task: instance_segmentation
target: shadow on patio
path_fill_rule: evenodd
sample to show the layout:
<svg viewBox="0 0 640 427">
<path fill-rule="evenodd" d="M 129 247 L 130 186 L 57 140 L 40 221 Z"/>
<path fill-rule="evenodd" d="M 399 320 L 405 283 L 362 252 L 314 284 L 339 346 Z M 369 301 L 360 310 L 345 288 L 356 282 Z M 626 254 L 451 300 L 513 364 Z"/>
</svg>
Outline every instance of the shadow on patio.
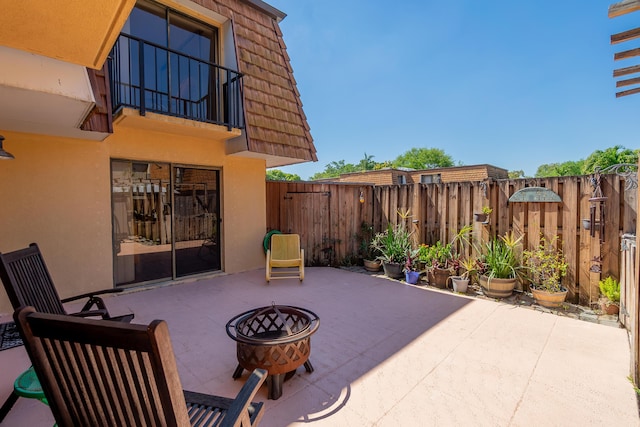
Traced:
<svg viewBox="0 0 640 427">
<path fill-rule="evenodd" d="M 261 426 L 283 426 L 310 423 L 329 426 L 466 425 L 639 425 L 635 394 L 626 378 L 629 372 L 629 348 L 625 330 L 571 319 L 485 300 L 472 299 L 407 285 L 403 283 L 332 268 L 308 268 L 304 284 L 292 279 L 265 283 L 264 270 L 211 278 L 112 297 L 106 301 L 113 315 L 130 311 L 136 313 L 135 323 L 148 323 L 157 317 L 168 322 L 184 389 L 234 397 L 248 372 L 236 382 L 231 377 L 236 366 L 235 343 L 226 335 L 225 324 L 237 313 L 274 303 L 309 308 L 321 317 L 320 329 L 311 339 L 311 360 L 316 370 L 309 375 L 301 366 L 294 377 L 284 384 L 282 398 L 268 401 L 266 385 L 255 399 L 266 402 L 266 412 Z M 2 425 L 52 425 L 53 419 L 44 404 L 21 398 Z M 16 376 L 29 365 L 23 346 L 0 352 L 0 399 L 5 399 Z"/>
</svg>

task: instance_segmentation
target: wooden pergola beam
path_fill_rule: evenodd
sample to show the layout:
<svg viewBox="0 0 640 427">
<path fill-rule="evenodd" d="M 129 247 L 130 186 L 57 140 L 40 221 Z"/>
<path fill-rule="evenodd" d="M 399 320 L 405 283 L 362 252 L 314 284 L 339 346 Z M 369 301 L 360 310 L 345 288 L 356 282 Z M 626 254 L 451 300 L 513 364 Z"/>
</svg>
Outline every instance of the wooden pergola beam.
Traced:
<svg viewBox="0 0 640 427">
<path fill-rule="evenodd" d="M 611 35 L 611 44 L 615 44 L 628 41 L 635 39 L 640 38 L 640 28 L 636 28 L 631 30 Z"/>
<path fill-rule="evenodd" d="M 617 98 L 634 94 L 640 93 L 640 87 L 638 88 L 630 89 L 625 91 L 617 92 L 616 94 L 616 98 Z"/>
<path fill-rule="evenodd" d="M 640 56 L 640 48 L 636 48 L 616 53 L 614 56 L 614 60 L 619 60 Z"/>
<path fill-rule="evenodd" d="M 609 6 L 608 14 L 609 18 L 612 18 L 626 14 L 640 10 L 640 0 L 623 0 L 623 1 L 613 4 Z"/>
<path fill-rule="evenodd" d="M 623 67 L 625 68 L 615 69 L 613 72 L 613 77 L 619 77 L 623 76 L 640 72 L 640 65 L 633 65 L 635 66 Z"/>
<path fill-rule="evenodd" d="M 638 84 L 640 84 L 640 77 L 637 77 L 633 78 L 622 80 L 616 82 L 616 87 L 621 87 L 633 85 Z"/>
</svg>

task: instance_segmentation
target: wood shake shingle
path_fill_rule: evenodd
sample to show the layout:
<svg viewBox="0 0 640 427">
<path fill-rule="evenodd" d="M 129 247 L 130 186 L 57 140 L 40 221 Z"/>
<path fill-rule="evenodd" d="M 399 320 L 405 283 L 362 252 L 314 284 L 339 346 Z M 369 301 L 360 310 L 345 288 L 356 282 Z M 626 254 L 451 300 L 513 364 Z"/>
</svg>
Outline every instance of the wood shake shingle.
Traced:
<svg viewBox="0 0 640 427">
<path fill-rule="evenodd" d="M 243 87 L 247 142 L 249 151 L 269 155 L 291 158 L 295 160 L 317 161 L 316 151 L 296 85 L 286 48 L 276 17 L 258 9 L 250 0 L 217 0 L 215 1 L 200 1 L 203 5 L 232 20 L 239 71 L 243 74 Z"/>
</svg>

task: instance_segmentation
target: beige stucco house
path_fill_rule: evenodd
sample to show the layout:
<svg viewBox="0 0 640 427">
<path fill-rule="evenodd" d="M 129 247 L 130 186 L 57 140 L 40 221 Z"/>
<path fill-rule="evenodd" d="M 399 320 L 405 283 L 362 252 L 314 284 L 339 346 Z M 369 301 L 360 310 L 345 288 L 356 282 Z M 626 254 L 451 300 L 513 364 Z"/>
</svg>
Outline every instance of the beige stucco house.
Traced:
<svg viewBox="0 0 640 427">
<path fill-rule="evenodd" d="M 263 266 L 262 239 L 266 231 L 265 206 L 265 168 L 318 160 L 278 24 L 286 15 L 261 0 L 86 0 L 81 2 L 55 1 L 7 2 L 0 17 L 0 133 L 4 137 L 3 148 L 15 158 L 0 162 L 0 252 L 10 252 L 37 241 L 62 297 L 105 288 L 138 286 L 223 271 L 231 273 Z M 0 312 L 9 312 L 11 308 L 3 288 L 0 292 Z"/>
</svg>

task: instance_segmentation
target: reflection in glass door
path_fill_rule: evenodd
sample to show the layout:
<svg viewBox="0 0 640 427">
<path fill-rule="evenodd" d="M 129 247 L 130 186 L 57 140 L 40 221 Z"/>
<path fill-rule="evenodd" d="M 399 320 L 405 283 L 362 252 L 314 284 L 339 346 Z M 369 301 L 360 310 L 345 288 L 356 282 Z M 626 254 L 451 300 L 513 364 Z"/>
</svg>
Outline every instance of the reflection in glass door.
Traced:
<svg viewBox="0 0 640 427">
<path fill-rule="evenodd" d="M 219 171 L 180 167 L 174 167 L 175 189 L 173 196 L 174 204 L 174 225 L 176 277 L 211 271 L 220 270 L 219 219 Z"/>
<path fill-rule="evenodd" d="M 172 168 L 170 164 L 113 160 L 112 165 L 112 205 L 114 280 L 116 285 L 125 285 L 171 279 L 177 277 L 221 269 L 219 243 L 219 171 L 179 167 Z"/>
</svg>

